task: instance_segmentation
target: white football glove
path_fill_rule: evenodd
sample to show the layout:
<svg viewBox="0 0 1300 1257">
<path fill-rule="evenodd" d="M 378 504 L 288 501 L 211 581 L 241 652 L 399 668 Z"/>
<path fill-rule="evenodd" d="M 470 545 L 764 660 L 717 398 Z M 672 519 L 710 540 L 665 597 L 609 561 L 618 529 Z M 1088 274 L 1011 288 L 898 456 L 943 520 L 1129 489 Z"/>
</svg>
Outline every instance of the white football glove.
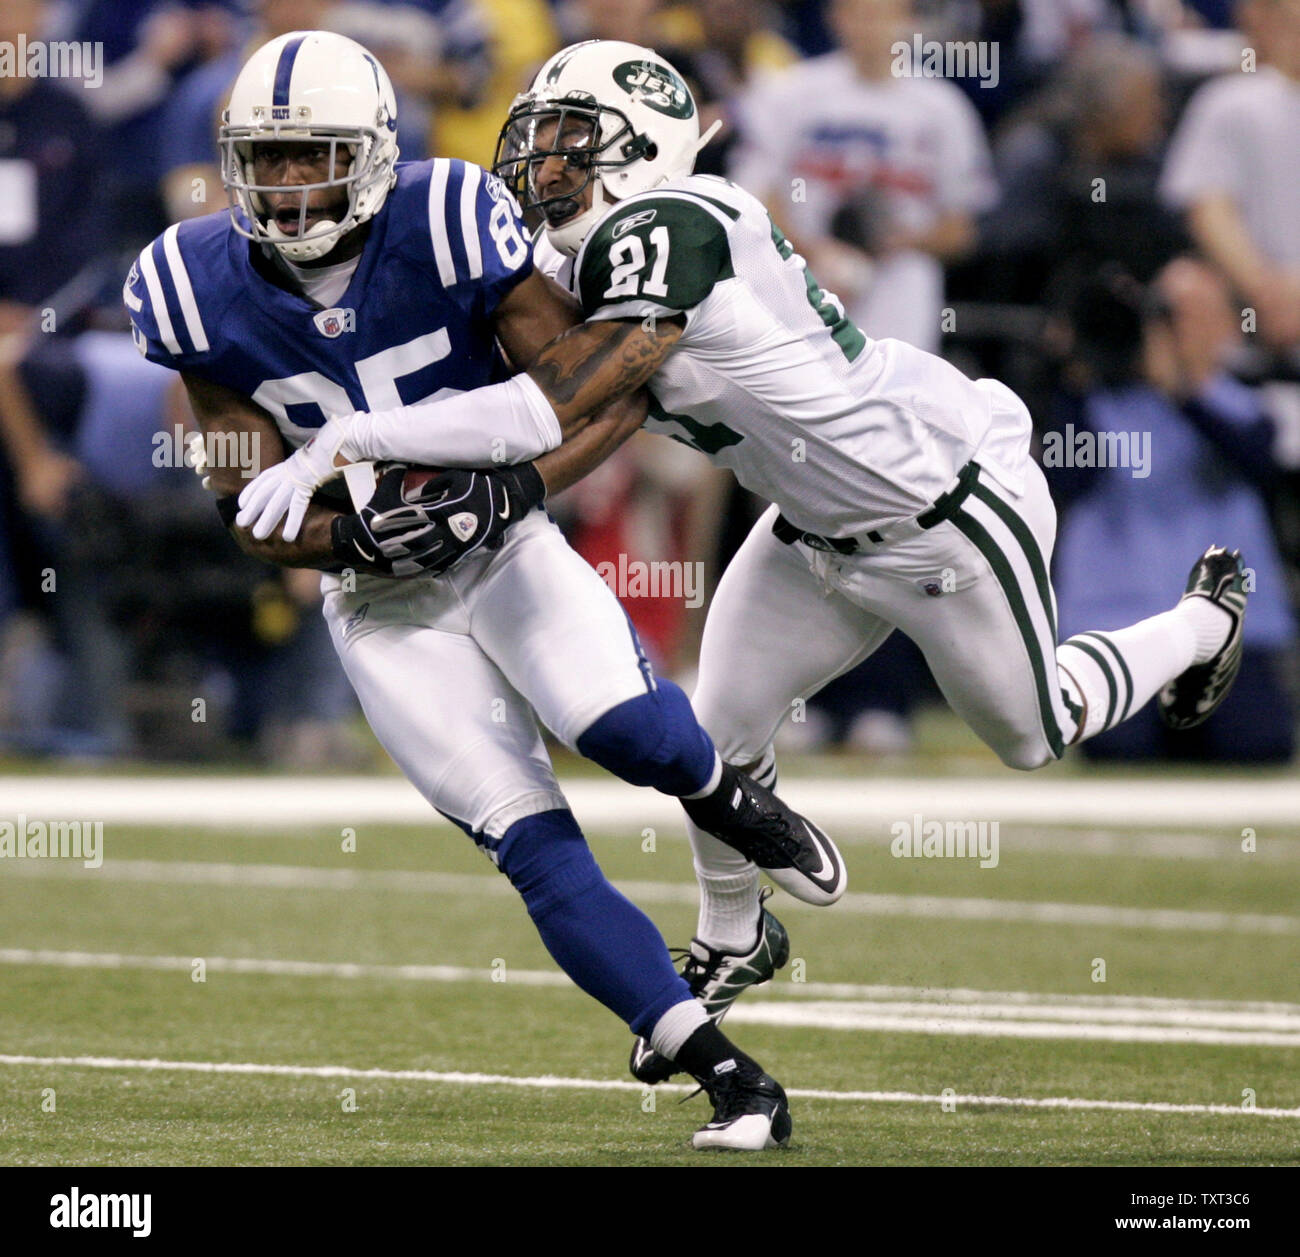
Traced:
<svg viewBox="0 0 1300 1257">
<path fill-rule="evenodd" d="M 262 540 L 269 536 L 281 519 L 285 520 L 282 536 L 284 541 L 291 542 L 297 539 L 310 500 L 317 487 L 342 473 L 342 468 L 334 462 L 347 435 L 352 415 L 330 418 L 310 441 L 287 459 L 262 471 L 239 495 L 240 510 L 236 518 L 237 527 L 251 528 L 254 539 Z"/>
</svg>

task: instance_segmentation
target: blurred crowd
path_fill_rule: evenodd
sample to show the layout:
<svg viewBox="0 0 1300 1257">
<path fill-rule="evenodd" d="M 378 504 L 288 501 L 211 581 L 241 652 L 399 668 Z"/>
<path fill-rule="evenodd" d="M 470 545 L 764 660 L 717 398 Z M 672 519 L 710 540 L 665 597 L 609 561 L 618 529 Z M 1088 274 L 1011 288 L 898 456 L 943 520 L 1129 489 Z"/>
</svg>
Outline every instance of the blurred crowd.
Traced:
<svg viewBox="0 0 1300 1257">
<path fill-rule="evenodd" d="M 1300 0 L 317 0 L 4 0 L 0 40 L 75 40 L 103 45 L 102 82 L 0 76 L 0 748 L 67 757 L 241 755 L 290 765 L 345 764 L 361 755 L 351 697 L 323 630 L 315 574 L 268 569 L 237 551 L 182 456 L 192 421 L 174 376 L 135 353 L 120 302 L 121 282 L 137 252 L 172 221 L 225 209 L 214 136 L 235 73 L 253 47 L 290 29 L 329 28 L 361 40 L 384 62 L 398 90 L 402 158 L 444 155 L 489 164 L 509 102 L 553 50 L 583 37 L 619 38 L 654 47 L 685 74 L 708 123 L 723 122 L 697 169 L 735 179 L 765 200 L 776 222 L 870 337 L 899 337 L 1011 385 L 1030 403 L 1061 519 L 1054 570 L 1062 634 L 1127 624 L 1173 603 L 1193 559 L 1211 542 L 1242 548 L 1254 582 L 1241 680 L 1215 721 L 1182 736 L 1140 717 L 1087 744 L 1092 757 L 1284 762 L 1292 758 L 1300 537 Z M 595 564 L 618 557 L 698 563 L 708 589 L 762 507 L 686 448 L 641 434 L 591 477 L 550 505 L 576 546 Z M 918 652 L 899 635 L 827 690 L 786 726 L 787 745 L 906 752 L 918 711 L 936 696 Z M 630 598 L 626 605 L 660 668 L 688 677 L 703 614 L 678 599 Z"/>
</svg>

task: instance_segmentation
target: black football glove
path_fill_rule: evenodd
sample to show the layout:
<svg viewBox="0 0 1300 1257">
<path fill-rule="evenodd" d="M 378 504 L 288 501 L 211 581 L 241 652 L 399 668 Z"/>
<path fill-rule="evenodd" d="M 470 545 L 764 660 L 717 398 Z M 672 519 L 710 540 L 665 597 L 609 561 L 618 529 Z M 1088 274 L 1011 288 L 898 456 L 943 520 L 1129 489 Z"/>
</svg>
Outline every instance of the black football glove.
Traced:
<svg viewBox="0 0 1300 1257">
<path fill-rule="evenodd" d="M 433 473 L 407 468 L 394 468 L 382 474 L 373 497 L 357 514 L 336 517 L 332 524 L 332 543 L 335 556 L 362 569 L 406 578 L 424 572 L 443 573 L 475 550 L 500 546 L 507 528 L 544 500 L 545 484 L 531 462 L 487 470 L 454 469 Z"/>
</svg>

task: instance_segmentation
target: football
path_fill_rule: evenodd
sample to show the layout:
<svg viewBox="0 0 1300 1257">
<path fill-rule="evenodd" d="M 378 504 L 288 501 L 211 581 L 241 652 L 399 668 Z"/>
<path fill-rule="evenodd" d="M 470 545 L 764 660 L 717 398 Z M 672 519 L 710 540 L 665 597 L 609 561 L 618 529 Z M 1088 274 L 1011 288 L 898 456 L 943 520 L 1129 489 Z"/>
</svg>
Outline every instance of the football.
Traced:
<svg viewBox="0 0 1300 1257">
<path fill-rule="evenodd" d="M 430 480 L 443 472 L 443 468 L 410 465 L 394 462 L 361 462 L 346 465 L 342 470 L 354 510 L 358 511 L 369 502 L 382 476 L 395 468 L 406 468 L 406 473 L 403 480 L 403 497 L 408 499 L 420 490 Z"/>
<path fill-rule="evenodd" d="M 442 474 L 445 469 L 433 467 L 417 466 L 407 468 L 402 484 L 402 497 L 410 501 L 429 481 Z"/>
</svg>

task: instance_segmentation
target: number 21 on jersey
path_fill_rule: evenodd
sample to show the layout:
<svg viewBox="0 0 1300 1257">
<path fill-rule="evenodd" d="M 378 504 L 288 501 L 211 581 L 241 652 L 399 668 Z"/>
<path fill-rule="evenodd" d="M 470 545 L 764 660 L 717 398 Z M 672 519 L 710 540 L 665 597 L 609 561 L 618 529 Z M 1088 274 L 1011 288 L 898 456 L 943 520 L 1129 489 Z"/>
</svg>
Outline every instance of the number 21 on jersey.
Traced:
<svg viewBox="0 0 1300 1257">
<path fill-rule="evenodd" d="M 613 243 L 608 251 L 611 269 L 610 284 L 603 294 L 604 298 L 645 296 L 666 297 L 669 292 L 665 283 L 670 248 L 669 233 L 666 226 L 661 225 L 654 228 L 649 234 L 653 263 L 649 276 L 642 285 L 641 278 L 647 264 L 645 246 L 639 234 L 629 233 Z"/>
</svg>

